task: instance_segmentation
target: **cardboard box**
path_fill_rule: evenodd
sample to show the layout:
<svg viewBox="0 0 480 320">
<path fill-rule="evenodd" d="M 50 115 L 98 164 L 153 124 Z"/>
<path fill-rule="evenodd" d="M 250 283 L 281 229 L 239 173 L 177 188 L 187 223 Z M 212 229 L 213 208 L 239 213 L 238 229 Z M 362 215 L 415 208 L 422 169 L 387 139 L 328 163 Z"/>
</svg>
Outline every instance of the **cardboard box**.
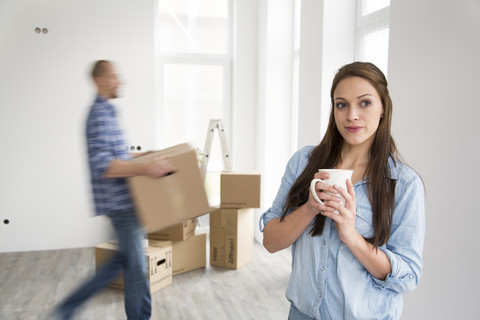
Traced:
<svg viewBox="0 0 480 320">
<path fill-rule="evenodd" d="M 150 285 L 150 292 L 153 293 L 171 284 L 172 282 L 172 244 L 168 241 L 164 241 L 162 246 L 151 247 L 145 248 L 145 258 L 147 259 L 148 269 L 148 273 L 147 277 Z M 117 246 L 115 243 L 107 242 L 95 247 L 96 270 L 98 271 L 100 267 L 111 259 L 117 251 Z M 110 286 L 115 288 L 124 289 L 123 272 L 119 277 L 112 282 Z"/>
<path fill-rule="evenodd" d="M 237 269 L 253 260 L 253 244 L 254 210 L 250 208 L 246 209 L 223 209 L 223 208 L 210 213 L 210 264 L 233 269 Z"/>
<path fill-rule="evenodd" d="M 208 213 L 210 209 L 199 167 L 196 152 L 187 144 L 183 144 L 158 151 L 133 159 L 132 162 L 146 162 L 160 156 L 168 156 L 168 161 L 176 168 L 176 172 L 172 174 L 158 179 L 154 179 L 146 176 L 139 176 L 128 178 L 131 191 L 133 198 L 140 220 L 148 233 L 152 233 L 183 222 L 184 221 Z"/>
<path fill-rule="evenodd" d="M 260 208 L 260 197 L 261 177 L 259 171 L 224 171 L 221 173 L 220 182 L 220 208 Z"/>
<path fill-rule="evenodd" d="M 194 235 L 197 222 L 196 217 L 185 221 L 172 227 L 148 234 L 148 238 L 154 240 L 161 240 L 182 241 L 188 239 Z"/>
<path fill-rule="evenodd" d="M 186 240 L 180 241 L 173 241 L 172 244 L 173 268 L 173 276 L 177 275 L 200 268 L 206 267 L 206 233 L 195 235 Z M 149 242 L 151 246 L 161 245 L 162 241 L 149 239 Z"/>
</svg>

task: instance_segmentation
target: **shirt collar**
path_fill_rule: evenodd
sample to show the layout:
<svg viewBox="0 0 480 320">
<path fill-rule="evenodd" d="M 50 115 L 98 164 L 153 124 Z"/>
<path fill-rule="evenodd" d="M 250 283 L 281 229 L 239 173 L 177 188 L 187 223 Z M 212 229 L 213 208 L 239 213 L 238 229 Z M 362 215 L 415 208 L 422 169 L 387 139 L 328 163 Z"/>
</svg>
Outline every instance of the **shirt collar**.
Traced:
<svg viewBox="0 0 480 320">
<path fill-rule="evenodd" d="M 100 95 L 98 93 L 95 100 L 95 103 L 107 103 L 109 102 Z"/>
<path fill-rule="evenodd" d="M 115 109 L 113 105 L 109 103 L 109 101 L 103 98 L 101 95 L 97 94 L 96 98 L 94 103 L 100 105 L 101 105 L 104 110 L 114 115 L 116 114 Z"/>
<path fill-rule="evenodd" d="M 396 180 L 398 179 L 398 164 L 396 160 L 395 160 L 390 156 L 388 160 L 388 162 L 390 169 L 391 175 L 391 179 Z"/>
</svg>

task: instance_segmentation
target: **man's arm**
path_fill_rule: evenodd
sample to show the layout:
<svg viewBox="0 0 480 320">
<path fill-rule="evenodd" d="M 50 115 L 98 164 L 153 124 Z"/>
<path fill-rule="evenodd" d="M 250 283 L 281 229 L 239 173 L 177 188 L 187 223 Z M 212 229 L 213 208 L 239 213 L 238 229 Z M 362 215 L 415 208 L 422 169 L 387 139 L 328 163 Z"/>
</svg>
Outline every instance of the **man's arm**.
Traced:
<svg viewBox="0 0 480 320">
<path fill-rule="evenodd" d="M 103 177 L 111 178 L 128 177 L 145 175 L 154 178 L 159 178 L 165 176 L 176 169 L 166 161 L 164 157 L 157 157 L 151 161 L 143 163 L 137 163 L 115 159 L 111 161 Z"/>
</svg>

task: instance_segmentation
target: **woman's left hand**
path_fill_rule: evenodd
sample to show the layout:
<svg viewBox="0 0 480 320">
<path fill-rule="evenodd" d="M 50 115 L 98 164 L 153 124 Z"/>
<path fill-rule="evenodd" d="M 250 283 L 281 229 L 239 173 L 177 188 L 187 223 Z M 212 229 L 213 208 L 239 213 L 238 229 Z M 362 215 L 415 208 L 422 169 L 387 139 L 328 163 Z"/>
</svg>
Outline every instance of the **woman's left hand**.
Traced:
<svg viewBox="0 0 480 320">
<path fill-rule="evenodd" d="M 356 239 L 359 235 L 355 228 L 356 210 L 355 193 L 353 185 L 350 179 L 348 179 L 346 185 L 347 183 L 347 190 L 337 185 L 334 185 L 335 190 L 345 199 L 345 206 L 340 202 L 328 201 L 324 204 L 338 210 L 339 214 L 332 212 L 321 212 L 321 214 L 334 220 L 341 240 L 343 242 L 347 245 Z"/>
</svg>

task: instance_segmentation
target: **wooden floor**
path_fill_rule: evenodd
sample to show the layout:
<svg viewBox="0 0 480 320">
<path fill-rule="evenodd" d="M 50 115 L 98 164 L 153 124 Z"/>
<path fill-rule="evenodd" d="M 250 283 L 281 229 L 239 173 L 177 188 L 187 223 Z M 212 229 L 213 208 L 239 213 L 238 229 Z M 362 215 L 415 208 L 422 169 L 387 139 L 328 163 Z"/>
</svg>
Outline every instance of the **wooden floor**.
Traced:
<svg viewBox="0 0 480 320">
<path fill-rule="evenodd" d="M 254 261 L 237 270 L 231 270 L 209 265 L 207 256 L 207 267 L 174 276 L 173 283 L 152 295 L 152 319 L 260 319 L 287 319 L 289 304 L 285 297 L 285 292 L 291 269 L 291 253 L 289 249 L 273 254 L 268 253 L 261 244 L 255 241 L 254 250 Z M 47 314 L 69 293 L 94 273 L 94 248 L 76 249 L 12 253 L 0 253 L 0 320 L 23 320 L 38 319 Z M 117 289 L 107 289 L 86 302 L 78 311 L 76 319 L 93 319 L 111 320 L 125 319 L 123 292 Z"/>
</svg>

